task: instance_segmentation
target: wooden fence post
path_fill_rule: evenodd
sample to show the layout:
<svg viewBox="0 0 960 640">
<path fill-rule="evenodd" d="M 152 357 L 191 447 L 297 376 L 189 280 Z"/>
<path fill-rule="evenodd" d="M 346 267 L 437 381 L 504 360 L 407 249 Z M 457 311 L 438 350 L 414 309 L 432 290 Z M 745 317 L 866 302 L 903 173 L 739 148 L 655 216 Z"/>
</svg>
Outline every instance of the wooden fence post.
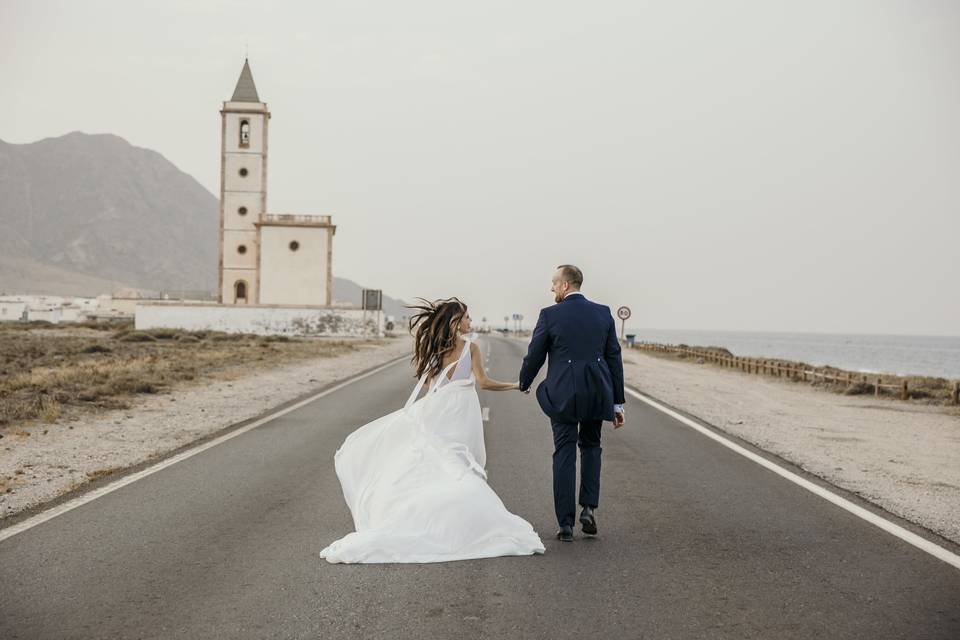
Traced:
<svg viewBox="0 0 960 640">
<path fill-rule="evenodd" d="M 951 398 L 952 404 L 956 405 L 960 404 L 960 381 L 955 381 L 953 387 Z"/>
<path fill-rule="evenodd" d="M 880 393 L 881 377 L 880 379 L 878 376 L 875 386 L 875 397 L 879 397 Z"/>
<path fill-rule="evenodd" d="M 902 384 L 901 395 L 901 400 L 908 400 L 909 396 L 908 381 L 904 380 Z"/>
</svg>

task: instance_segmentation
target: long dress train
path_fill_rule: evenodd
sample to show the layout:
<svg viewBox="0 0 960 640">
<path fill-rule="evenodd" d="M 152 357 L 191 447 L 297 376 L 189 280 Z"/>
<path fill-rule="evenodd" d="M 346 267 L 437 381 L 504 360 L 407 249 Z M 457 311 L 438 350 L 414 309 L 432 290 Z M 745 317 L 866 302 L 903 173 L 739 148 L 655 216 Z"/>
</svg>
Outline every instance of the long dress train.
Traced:
<svg viewBox="0 0 960 640">
<path fill-rule="evenodd" d="M 335 455 L 335 466 L 356 530 L 326 547 L 319 554 L 330 563 L 423 563 L 513 555 L 527 555 L 545 552 L 540 538 L 527 521 L 509 512 L 486 481 L 482 415 L 471 364 L 470 340 L 466 341 L 460 358 L 442 371 L 423 398 L 416 400 L 427 376 L 421 378 L 404 407 L 369 423 L 350 434 Z M 452 377 L 447 373 L 455 366 Z"/>
</svg>

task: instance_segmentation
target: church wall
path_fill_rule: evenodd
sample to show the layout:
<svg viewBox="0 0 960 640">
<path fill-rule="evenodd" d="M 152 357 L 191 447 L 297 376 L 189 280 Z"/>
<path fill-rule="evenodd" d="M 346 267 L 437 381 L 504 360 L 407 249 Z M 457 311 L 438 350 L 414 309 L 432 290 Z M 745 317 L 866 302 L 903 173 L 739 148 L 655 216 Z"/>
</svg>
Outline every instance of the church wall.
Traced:
<svg viewBox="0 0 960 640">
<path fill-rule="evenodd" d="M 254 223 L 259 219 L 263 198 L 261 193 L 235 192 L 225 192 L 223 197 L 224 229 L 240 229 L 255 230 Z M 242 207 L 246 208 L 246 213 L 241 215 L 238 210 Z"/>
<path fill-rule="evenodd" d="M 224 191 L 261 192 L 263 185 L 262 164 L 263 160 L 262 156 L 254 154 L 238 153 L 226 153 L 224 159 Z M 241 176 L 239 172 L 243 168 L 247 168 L 247 176 Z"/>
<path fill-rule="evenodd" d="M 329 228 L 320 227 L 274 226 L 261 226 L 260 302 L 264 304 L 288 304 L 325 305 L 329 303 L 327 284 L 328 261 L 327 257 Z M 296 242 L 299 247 L 295 251 L 290 248 L 291 242 Z"/>
<path fill-rule="evenodd" d="M 242 268 L 255 269 L 257 264 L 256 254 L 257 250 L 257 237 L 256 230 L 235 230 L 225 229 L 223 233 L 224 237 L 224 255 L 223 260 L 224 268 Z M 244 253 L 239 252 L 241 247 L 245 248 Z"/>
<path fill-rule="evenodd" d="M 274 305 L 228 305 L 146 302 L 136 304 L 135 328 L 139 330 L 159 328 L 170 328 L 194 331 L 201 330 L 213 330 L 234 333 L 252 333 L 260 335 L 284 335 L 350 337 L 368 337 L 383 334 L 383 314 L 352 309 L 305 307 Z"/>
</svg>

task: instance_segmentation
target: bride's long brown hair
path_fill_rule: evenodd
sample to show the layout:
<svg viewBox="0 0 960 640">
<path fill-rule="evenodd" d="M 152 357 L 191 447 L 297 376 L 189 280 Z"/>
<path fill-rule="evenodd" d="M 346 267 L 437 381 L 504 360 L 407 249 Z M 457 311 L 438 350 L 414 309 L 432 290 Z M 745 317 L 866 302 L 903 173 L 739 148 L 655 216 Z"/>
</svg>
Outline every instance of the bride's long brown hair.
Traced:
<svg viewBox="0 0 960 640">
<path fill-rule="evenodd" d="M 420 377 L 424 372 L 428 372 L 431 378 L 437 376 L 442 370 L 443 357 L 456 347 L 459 325 L 467 310 L 467 306 L 455 297 L 430 302 L 420 297 L 419 299 L 425 304 L 407 305 L 408 308 L 420 311 L 410 317 L 409 328 L 415 339 L 415 347 L 412 362 L 416 370 L 416 376 Z"/>
</svg>

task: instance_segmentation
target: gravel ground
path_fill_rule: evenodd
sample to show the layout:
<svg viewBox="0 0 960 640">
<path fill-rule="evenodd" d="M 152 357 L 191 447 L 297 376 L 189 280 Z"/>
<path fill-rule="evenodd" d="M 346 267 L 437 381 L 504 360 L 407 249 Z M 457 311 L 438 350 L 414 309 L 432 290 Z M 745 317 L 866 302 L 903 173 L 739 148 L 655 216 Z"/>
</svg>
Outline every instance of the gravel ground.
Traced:
<svg viewBox="0 0 960 640">
<path fill-rule="evenodd" d="M 0 519 L 50 500 L 110 471 L 131 466 L 161 455 L 233 424 L 253 417 L 284 402 L 376 366 L 410 352 L 413 343 L 408 339 L 398 338 L 371 345 L 341 356 L 303 361 L 249 374 L 236 370 L 219 375 L 217 380 L 191 386 L 183 385 L 168 393 L 138 396 L 130 409 L 116 410 L 70 422 L 33 426 L 10 433 L 0 441 L 0 478 L 8 488 L 0 492 Z"/>
<path fill-rule="evenodd" d="M 930 406 L 864 396 L 845 396 L 817 390 L 804 385 L 692 363 L 671 361 L 637 352 L 624 351 L 626 383 L 779 456 L 841 488 L 847 489 L 899 516 L 923 526 L 960 544 L 960 412 L 952 408 Z"/>
</svg>

